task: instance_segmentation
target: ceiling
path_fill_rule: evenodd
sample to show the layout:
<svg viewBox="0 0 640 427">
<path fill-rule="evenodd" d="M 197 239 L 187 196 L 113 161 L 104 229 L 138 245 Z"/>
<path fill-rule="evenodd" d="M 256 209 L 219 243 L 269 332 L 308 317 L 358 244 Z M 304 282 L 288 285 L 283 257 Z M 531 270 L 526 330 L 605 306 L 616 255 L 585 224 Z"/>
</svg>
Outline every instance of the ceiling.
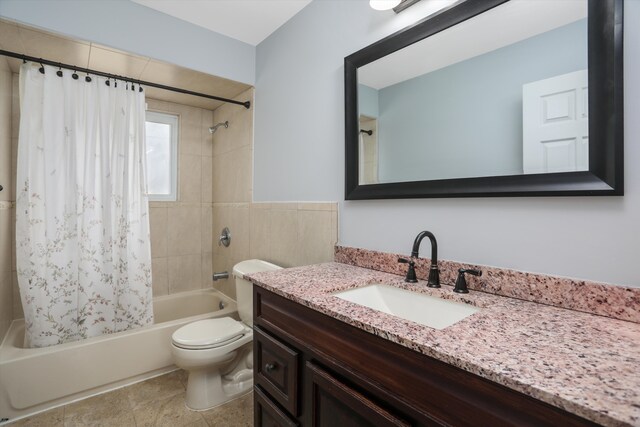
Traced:
<svg viewBox="0 0 640 427">
<path fill-rule="evenodd" d="M 146 57 L 136 55 L 88 42 L 80 41 L 35 29 L 5 20 L 0 20 L 0 48 L 6 50 L 31 56 L 128 77 L 135 80 L 142 80 L 180 88 L 202 93 L 233 99 L 251 87 L 249 85 L 210 75 Z M 224 103 L 222 102 L 145 86 L 146 97 L 213 110 Z M 12 72 L 18 73 L 21 63 L 19 59 L 7 58 Z M 5 57 L 0 56 L 0 61 Z"/>
<path fill-rule="evenodd" d="M 131 0 L 137 3 L 210 30 L 255 46 L 261 42 L 312 1 L 310 0 Z"/>
<path fill-rule="evenodd" d="M 455 26 L 377 60 L 358 69 L 358 82 L 375 89 L 381 89 L 500 48 L 587 17 L 587 0 L 544 1 L 533 0 L 513 0 Z"/>
</svg>

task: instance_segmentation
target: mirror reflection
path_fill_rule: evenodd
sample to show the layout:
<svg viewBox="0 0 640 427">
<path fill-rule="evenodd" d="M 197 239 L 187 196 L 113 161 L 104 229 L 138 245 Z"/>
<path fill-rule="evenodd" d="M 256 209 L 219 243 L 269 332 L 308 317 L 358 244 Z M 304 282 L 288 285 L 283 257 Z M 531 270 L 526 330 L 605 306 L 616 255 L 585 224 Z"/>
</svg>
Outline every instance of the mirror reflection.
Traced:
<svg viewBox="0 0 640 427">
<path fill-rule="evenodd" d="M 513 0 L 358 69 L 359 163 L 359 184 L 364 184 L 577 171 L 588 170 L 587 37 L 587 0 L 542 1 L 538 0 Z"/>
</svg>

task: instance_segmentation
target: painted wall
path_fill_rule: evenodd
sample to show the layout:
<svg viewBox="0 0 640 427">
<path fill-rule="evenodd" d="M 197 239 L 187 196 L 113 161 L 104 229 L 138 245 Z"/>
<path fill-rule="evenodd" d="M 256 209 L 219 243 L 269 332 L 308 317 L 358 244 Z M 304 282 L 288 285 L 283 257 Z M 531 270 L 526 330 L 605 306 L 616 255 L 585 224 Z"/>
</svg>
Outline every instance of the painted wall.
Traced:
<svg viewBox="0 0 640 427">
<path fill-rule="evenodd" d="M 439 199 L 341 202 L 339 242 L 346 245 L 408 254 L 415 234 L 424 229 L 432 230 L 439 239 L 440 257 L 447 259 L 636 286 L 640 286 L 640 277 L 636 268 L 640 235 L 640 170 L 633 165 L 640 156 L 640 121 L 635 119 L 640 116 L 640 25 L 640 1 L 625 0 L 624 66 L 625 78 L 625 197 Z M 256 48 L 256 114 L 254 176 L 254 199 L 266 201 L 305 200 L 344 200 L 344 111 L 343 58 L 409 23 L 411 8 L 397 16 L 392 12 L 374 12 L 365 1 L 339 1 L 325 0 L 313 2 Z M 319 125 L 309 129 L 309 118 Z"/>
<path fill-rule="evenodd" d="M 255 47 L 239 41 L 194 25 L 127 0 L 49 0 L 45 1 L 31 0 L 0 0 L 0 17 L 9 19 L 79 39 L 97 43 L 140 55 L 146 56 L 203 72 L 249 84 L 254 84 L 255 68 Z"/>
<path fill-rule="evenodd" d="M 553 30 L 379 90 L 379 176 L 381 182 L 387 182 L 523 174 L 522 145 L 522 96 L 524 84 L 580 70 L 587 69 L 587 23 L 584 19 Z"/>
<path fill-rule="evenodd" d="M 379 91 L 366 85 L 360 84 L 358 86 L 358 111 L 359 115 L 365 115 L 372 118 L 377 118 L 379 114 Z"/>
</svg>

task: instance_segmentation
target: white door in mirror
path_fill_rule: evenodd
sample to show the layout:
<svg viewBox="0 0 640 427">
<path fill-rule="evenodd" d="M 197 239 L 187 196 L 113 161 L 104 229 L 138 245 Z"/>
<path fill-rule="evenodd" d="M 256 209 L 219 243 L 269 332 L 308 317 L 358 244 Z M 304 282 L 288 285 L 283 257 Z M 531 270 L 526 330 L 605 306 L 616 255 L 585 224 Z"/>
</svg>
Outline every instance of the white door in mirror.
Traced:
<svg viewBox="0 0 640 427">
<path fill-rule="evenodd" d="M 523 169 L 525 174 L 582 171 L 588 170 L 588 93 L 587 70 L 582 70 L 530 83 L 523 85 Z"/>
<path fill-rule="evenodd" d="M 337 292 L 332 295 L 340 298 L 376 310 L 424 325 L 432 328 L 441 330 L 481 310 L 480 308 L 471 305 L 443 299 L 383 284 L 373 284 L 363 287 Z"/>
</svg>

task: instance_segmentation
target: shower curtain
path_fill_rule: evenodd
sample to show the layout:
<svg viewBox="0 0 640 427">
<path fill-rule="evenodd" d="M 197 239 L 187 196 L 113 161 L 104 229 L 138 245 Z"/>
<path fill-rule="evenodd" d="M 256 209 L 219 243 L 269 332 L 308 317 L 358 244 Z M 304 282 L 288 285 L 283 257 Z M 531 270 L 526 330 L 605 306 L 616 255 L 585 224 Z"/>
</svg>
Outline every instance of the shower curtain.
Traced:
<svg viewBox="0 0 640 427">
<path fill-rule="evenodd" d="M 41 74 L 38 65 L 24 63 L 20 71 L 20 123 L 17 172 L 16 239 L 18 281 L 25 318 L 25 347 L 43 347 L 143 326 L 152 323 L 151 262 L 145 167 L 145 95 L 124 82 L 106 84 L 107 79 L 44 66 Z"/>
</svg>

